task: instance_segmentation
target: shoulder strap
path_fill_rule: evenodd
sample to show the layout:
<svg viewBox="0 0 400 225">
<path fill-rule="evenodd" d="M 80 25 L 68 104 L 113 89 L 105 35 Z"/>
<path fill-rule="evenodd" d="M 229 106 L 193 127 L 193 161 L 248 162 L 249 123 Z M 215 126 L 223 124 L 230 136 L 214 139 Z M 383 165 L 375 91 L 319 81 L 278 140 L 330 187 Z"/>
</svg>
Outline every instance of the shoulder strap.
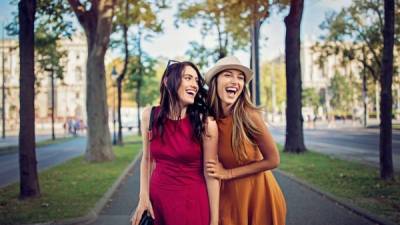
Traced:
<svg viewBox="0 0 400 225">
<path fill-rule="evenodd" d="M 150 133 L 152 130 L 152 126 L 153 128 L 154 120 L 155 109 L 154 105 L 151 109 L 150 117 L 149 121 L 149 125 L 148 130 Z"/>
<path fill-rule="evenodd" d="M 148 139 L 150 142 L 153 138 L 153 134 L 152 130 L 154 122 L 154 118 L 155 110 L 156 107 L 153 106 L 151 109 L 149 121 L 148 134 Z"/>
</svg>

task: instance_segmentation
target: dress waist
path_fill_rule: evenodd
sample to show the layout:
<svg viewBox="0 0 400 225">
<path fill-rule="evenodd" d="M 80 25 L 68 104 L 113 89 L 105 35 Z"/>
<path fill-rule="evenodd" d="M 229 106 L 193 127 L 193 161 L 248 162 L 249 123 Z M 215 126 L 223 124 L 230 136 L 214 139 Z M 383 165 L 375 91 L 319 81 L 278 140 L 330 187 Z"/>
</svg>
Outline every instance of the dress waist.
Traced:
<svg viewBox="0 0 400 225">
<path fill-rule="evenodd" d="M 178 187 L 192 185 L 197 185 L 200 183 L 205 183 L 202 166 L 197 163 L 174 163 L 169 161 L 157 160 L 156 165 L 151 177 L 151 184 L 154 185 L 168 187 Z"/>
</svg>

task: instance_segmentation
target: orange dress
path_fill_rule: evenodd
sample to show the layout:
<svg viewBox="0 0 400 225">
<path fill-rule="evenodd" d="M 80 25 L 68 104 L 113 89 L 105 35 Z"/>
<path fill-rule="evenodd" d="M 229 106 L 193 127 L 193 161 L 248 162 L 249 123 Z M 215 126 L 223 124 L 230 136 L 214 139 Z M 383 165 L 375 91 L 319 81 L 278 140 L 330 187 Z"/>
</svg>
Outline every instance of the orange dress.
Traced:
<svg viewBox="0 0 400 225">
<path fill-rule="evenodd" d="M 220 225 L 284 225 L 286 218 L 286 203 L 282 192 L 271 171 L 266 171 L 239 178 L 223 181 L 221 182 L 220 203 Z M 245 143 L 245 150 L 249 159 L 242 164 L 238 163 L 234 156 L 231 144 L 232 132 L 232 124 L 233 126 L 232 115 L 218 121 L 218 154 L 219 160 L 223 165 L 227 169 L 238 167 L 256 161 L 262 160 L 263 156 L 258 148 L 255 149 L 250 143 Z M 262 134 L 263 138 L 267 138 L 270 143 L 276 144 L 268 132 Z"/>
</svg>

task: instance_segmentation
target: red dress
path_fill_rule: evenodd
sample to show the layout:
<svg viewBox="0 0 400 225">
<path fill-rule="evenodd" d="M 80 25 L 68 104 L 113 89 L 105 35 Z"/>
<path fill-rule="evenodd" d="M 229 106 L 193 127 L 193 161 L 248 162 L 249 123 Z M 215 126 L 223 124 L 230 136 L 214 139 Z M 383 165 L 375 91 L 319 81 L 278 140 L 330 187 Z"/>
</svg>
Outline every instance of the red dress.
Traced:
<svg viewBox="0 0 400 225">
<path fill-rule="evenodd" d="M 168 119 L 165 124 L 163 138 L 158 135 L 154 135 L 153 139 L 150 143 L 150 147 L 151 157 L 155 160 L 156 164 L 150 179 L 150 197 L 155 215 L 155 225 L 209 225 L 210 219 L 210 211 L 205 180 L 203 174 L 203 156 L 200 144 L 192 139 L 192 127 L 188 117 L 176 121 Z M 153 127 L 153 132 L 157 130 Z"/>
</svg>

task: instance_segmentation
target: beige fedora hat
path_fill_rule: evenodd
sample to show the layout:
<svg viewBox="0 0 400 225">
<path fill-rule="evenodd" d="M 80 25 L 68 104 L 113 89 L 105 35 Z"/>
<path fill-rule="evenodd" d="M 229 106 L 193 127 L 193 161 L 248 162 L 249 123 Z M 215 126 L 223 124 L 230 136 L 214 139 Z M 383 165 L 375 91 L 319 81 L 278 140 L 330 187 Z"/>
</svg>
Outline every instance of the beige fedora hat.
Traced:
<svg viewBox="0 0 400 225">
<path fill-rule="evenodd" d="M 208 86 L 213 77 L 219 73 L 225 70 L 232 69 L 238 70 L 243 72 L 245 76 L 246 80 L 246 84 L 252 79 L 253 75 L 253 71 L 247 67 L 242 64 L 237 57 L 233 56 L 226 56 L 226 57 L 219 59 L 214 66 L 207 71 L 205 75 L 205 81 Z"/>
</svg>

